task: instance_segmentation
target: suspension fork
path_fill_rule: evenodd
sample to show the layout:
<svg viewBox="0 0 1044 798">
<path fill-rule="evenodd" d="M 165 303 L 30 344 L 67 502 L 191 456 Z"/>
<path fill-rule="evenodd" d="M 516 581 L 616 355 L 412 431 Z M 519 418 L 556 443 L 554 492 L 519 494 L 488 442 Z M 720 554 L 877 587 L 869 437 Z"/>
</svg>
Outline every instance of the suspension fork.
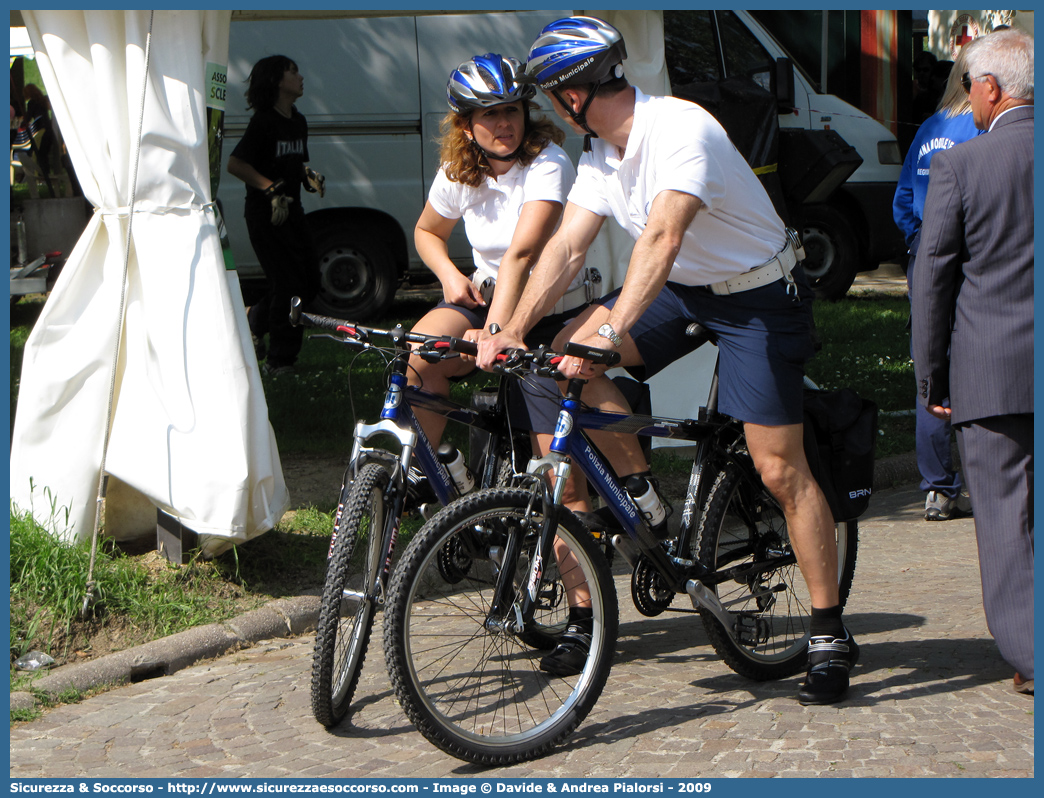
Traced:
<svg viewBox="0 0 1044 798">
<path fill-rule="evenodd" d="M 530 462 L 529 473 L 535 477 L 532 482 L 531 496 L 519 528 L 510 533 L 501 562 L 501 569 L 493 600 L 487 618 L 487 626 L 508 624 L 506 617 L 510 609 L 514 609 L 514 632 L 521 632 L 526 622 L 532 619 L 543 579 L 545 565 L 554 554 L 554 540 L 562 509 L 561 502 L 571 470 L 571 462 L 568 456 L 570 438 L 574 428 L 574 415 L 580 408 L 579 396 L 585 380 L 571 379 L 561 407 L 549 456 Z M 535 554 L 529 565 L 520 606 L 515 602 L 514 565 L 521 552 L 522 538 L 530 532 L 530 525 L 538 510 L 542 516 Z M 549 488 L 545 480 L 538 476 L 549 470 L 555 475 L 553 488 Z"/>
<path fill-rule="evenodd" d="M 523 631 L 527 622 L 531 621 L 537 605 L 547 564 L 554 555 L 554 542 L 561 512 L 560 500 L 570 466 L 568 459 L 561 457 L 555 468 L 555 491 L 551 491 L 543 478 L 532 479 L 530 498 L 519 525 L 510 530 L 499 560 L 500 570 L 486 622 L 487 628 L 500 627 L 516 633 Z M 536 546 L 520 593 L 515 584 L 516 565 L 522 553 L 524 540 L 532 534 L 536 534 Z M 539 514 L 542 518 L 539 530 L 532 530 L 533 521 Z"/>
</svg>

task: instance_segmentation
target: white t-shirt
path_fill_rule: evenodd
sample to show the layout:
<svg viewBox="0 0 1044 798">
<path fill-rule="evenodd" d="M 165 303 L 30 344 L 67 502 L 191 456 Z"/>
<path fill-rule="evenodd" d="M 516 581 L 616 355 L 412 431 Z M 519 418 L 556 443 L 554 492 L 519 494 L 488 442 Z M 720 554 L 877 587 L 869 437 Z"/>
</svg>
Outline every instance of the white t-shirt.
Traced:
<svg viewBox="0 0 1044 798">
<path fill-rule="evenodd" d="M 564 204 L 576 172 L 568 156 L 560 146 L 551 143 L 524 168 L 517 163 L 497 179 L 488 176 L 477 188 L 448 180 L 443 167 L 439 170 L 427 197 L 435 211 L 447 219 L 463 219 L 468 240 L 472 247 L 477 272 L 475 279 L 480 282 L 487 277 L 495 278 L 502 258 L 509 248 L 524 202 L 542 200 Z M 578 276 L 577 285 L 583 279 Z"/>
<path fill-rule="evenodd" d="M 577 178 L 567 200 L 601 216 L 614 218 L 636 241 L 644 230 L 654 198 L 663 190 L 675 190 L 696 196 L 704 203 L 683 237 L 681 250 L 667 279 L 686 285 L 705 285 L 725 280 L 764 264 L 784 247 L 786 230 L 761 183 L 713 116 L 698 105 L 672 97 L 649 97 L 637 89 L 634 117 L 623 159 L 615 146 L 593 138 L 591 151 L 581 156 Z"/>
</svg>

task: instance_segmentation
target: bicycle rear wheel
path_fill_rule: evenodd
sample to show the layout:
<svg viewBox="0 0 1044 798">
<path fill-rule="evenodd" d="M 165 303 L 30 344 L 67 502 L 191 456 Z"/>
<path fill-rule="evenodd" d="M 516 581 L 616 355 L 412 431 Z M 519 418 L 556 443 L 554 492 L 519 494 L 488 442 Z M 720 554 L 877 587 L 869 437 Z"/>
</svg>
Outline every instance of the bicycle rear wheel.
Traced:
<svg viewBox="0 0 1044 798">
<path fill-rule="evenodd" d="M 384 567 L 390 555 L 384 548 L 384 531 L 387 522 L 385 492 L 389 483 L 389 474 L 381 465 L 370 463 L 361 469 L 355 479 L 343 489 L 340 516 L 336 530 L 336 539 L 328 564 L 314 646 L 311 689 L 312 710 L 317 720 L 327 728 L 337 725 L 348 712 L 360 674 L 373 624 L 376 605 L 380 597 Z"/>
<path fill-rule="evenodd" d="M 603 556 L 580 522 L 569 511 L 563 511 L 556 533 L 576 560 L 563 559 L 562 576 L 585 583 L 590 591 L 593 622 L 590 650 L 580 674 L 560 678 L 539 670 L 545 651 L 534 646 L 533 637 L 557 626 L 562 609 L 542 596 L 557 583 L 541 578 L 542 597 L 532 622 L 517 630 L 516 621 L 530 571 L 542 518 L 538 511 L 527 517 L 531 493 L 520 489 L 491 489 L 470 495 L 444 509 L 422 528 L 403 555 L 390 584 L 383 643 L 396 696 L 409 718 L 432 744 L 456 757 L 483 764 L 510 764 L 543 755 L 573 731 L 594 705 L 608 677 L 617 634 L 617 602 L 612 578 Z M 501 568 L 513 573 L 513 603 L 501 617 L 492 617 L 490 609 Z M 501 561 L 516 541 L 518 545 L 516 562 Z M 555 569 L 548 565 L 543 572 L 556 579 Z"/>
<path fill-rule="evenodd" d="M 780 679 L 798 673 L 806 667 L 811 603 L 806 584 L 794 560 L 777 568 L 718 584 L 714 589 L 720 601 L 737 620 L 737 635 L 731 635 L 709 611 L 701 608 L 700 613 L 710 641 L 718 654 L 733 670 L 752 680 Z M 752 484 L 736 465 L 727 465 L 711 489 L 697 539 L 699 561 L 707 567 L 717 569 L 740 566 L 792 551 L 786 521 L 779 505 L 760 483 Z M 858 543 L 857 523 L 853 520 L 836 524 L 840 602 L 844 606 L 852 586 Z"/>
</svg>

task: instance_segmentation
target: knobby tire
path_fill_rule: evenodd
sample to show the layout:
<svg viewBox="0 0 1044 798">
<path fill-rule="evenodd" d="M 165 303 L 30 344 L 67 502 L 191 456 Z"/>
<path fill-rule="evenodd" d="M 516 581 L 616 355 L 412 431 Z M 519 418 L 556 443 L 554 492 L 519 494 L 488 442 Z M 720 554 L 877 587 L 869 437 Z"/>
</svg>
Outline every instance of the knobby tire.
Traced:
<svg viewBox="0 0 1044 798">
<path fill-rule="evenodd" d="M 617 603 L 613 579 L 601 551 L 577 517 L 563 510 L 556 533 L 575 556 L 579 571 L 568 561 L 562 566 L 569 578 L 585 580 L 591 591 L 594 620 L 591 649 L 580 675 L 556 678 L 538 668 L 548 650 L 533 646 L 530 631 L 555 626 L 563 611 L 550 600 L 537 609 L 532 624 L 521 632 L 486 622 L 500 567 L 514 575 L 511 590 L 515 606 L 526 586 L 542 517 L 537 510 L 525 529 L 526 512 L 531 496 L 528 490 L 495 488 L 472 494 L 442 510 L 419 531 L 399 562 L 391 582 L 384 622 L 384 649 L 397 699 L 412 722 L 430 742 L 455 757 L 486 765 L 505 765 L 541 756 L 565 739 L 587 715 L 602 691 L 611 667 L 618 627 Z M 513 535 L 521 542 L 516 562 L 499 563 Z M 551 579 L 561 578 L 554 568 L 544 566 Z"/>
<path fill-rule="evenodd" d="M 384 528 L 387 521 L 385 495 L 390 476 L 382 466 L 372 463 L 362 467 L 355 479 L 343 489 L 341 514 L 337 526 L 333 552 L 329 559 L 317 627 L 313 659 L 311 690 L 312 709 L 317 720 L 327 728 L 335 726 L 347 715 L 359 679 L 374 621 L 379 588 L 378 583 L 388 555 L 383 549 Z M 351 591 L 354 595 L 346 596 L 344 591 Z M 365 552 L 359 550 L 365 542 Z"/>
</svg>

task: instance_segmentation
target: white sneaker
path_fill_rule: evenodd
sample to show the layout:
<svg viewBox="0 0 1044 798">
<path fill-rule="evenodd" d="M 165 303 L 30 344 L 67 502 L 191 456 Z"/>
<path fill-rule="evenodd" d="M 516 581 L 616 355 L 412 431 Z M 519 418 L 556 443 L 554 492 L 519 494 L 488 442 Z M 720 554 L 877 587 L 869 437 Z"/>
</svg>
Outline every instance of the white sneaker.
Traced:
<svg viewBox="0 0 1044 798">
<path fill-rule="evenodd" d="M 941 521 L 970 516 L 971 510 L 970 496 L 964 491 L 956 497 L 951 498 L 937 491 L 929 491 L 926 497 L 924 518 L 928 521 Z"/>
</svg>

